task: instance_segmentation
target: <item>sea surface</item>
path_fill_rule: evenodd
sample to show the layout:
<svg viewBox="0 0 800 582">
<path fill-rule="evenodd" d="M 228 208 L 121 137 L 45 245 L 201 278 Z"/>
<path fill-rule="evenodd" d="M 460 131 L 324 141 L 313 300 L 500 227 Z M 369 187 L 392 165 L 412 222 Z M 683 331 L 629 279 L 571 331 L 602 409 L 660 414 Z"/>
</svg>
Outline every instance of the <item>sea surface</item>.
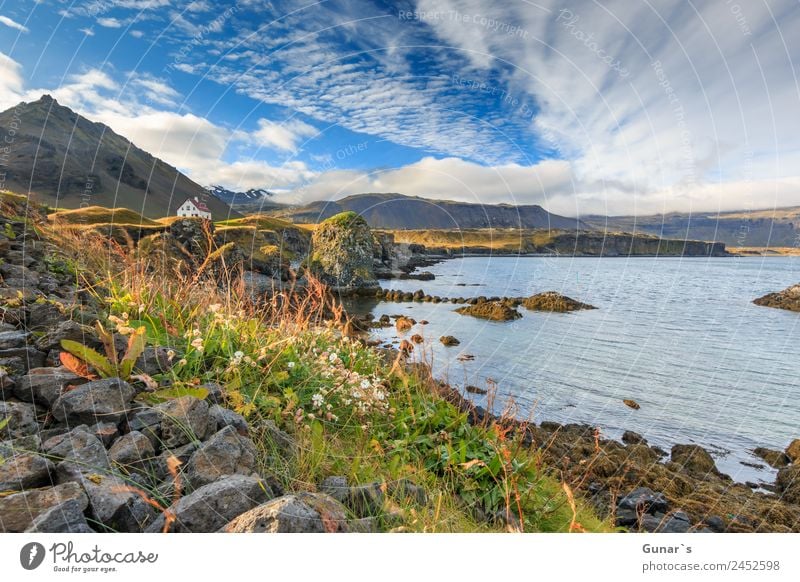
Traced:
<svg viewBox="0 0 800 582">
<path fill-rule="evenodd" d="M 358 306 L 376 316 L 404 314 L 427 323 L 400 335 L 394 328 L 375 331 L 377 336 L 390 343 L 420 332 L 426 339 L 425 348 L 416 353 L 433 365 L 435 375 L 456 385 L 497 386 L 496 411 L 512 396 L 521 418 L 593 424 L 608 438 L 620 438 L 623 430 L 633 430 L 666 449 L 677 443 L 700 443 L 715 457 L 718 468 L 738 481 L 773 482 L 775 470 L 744 465 L 764 463 L 750 453 L 757 445 L 781 449 L 800 434 L 800 313 L 755 306 L 752 299 L 800 282 L 800 257 L 694 258 L 603 258 L 479 257 L 448 260 L 429 268 L 437 276 L 434 281 L 399 280 L 382 282 L 384 287 L 447 297 L 524 296 L 552 289 L 599 308 L 566 314 L 531 312 L 521 307 L 522 319 L 512 322 L 489 322 L 455 313 L 453 304 L 368 302 Z M 437 338 L 452 334 L 462 342 L 458 347 L 444 347 Z M 633 398 L 642 408 L 634 411 L 621 401 Z M 485 397 L 470 395 L 479 404 L 486 405 Z M 475 356 L 473 361 L 459 361 L 465 355 Z"/>
</svg>

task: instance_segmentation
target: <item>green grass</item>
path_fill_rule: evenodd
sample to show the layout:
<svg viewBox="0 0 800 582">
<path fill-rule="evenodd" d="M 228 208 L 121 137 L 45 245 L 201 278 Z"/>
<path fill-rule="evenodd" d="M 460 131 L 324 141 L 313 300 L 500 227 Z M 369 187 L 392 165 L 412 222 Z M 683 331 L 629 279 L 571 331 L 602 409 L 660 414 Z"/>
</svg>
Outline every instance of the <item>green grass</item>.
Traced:
<svg viewBox="0 0 800 582">
<path fill-rule="evenodd" d="M 411 499 L 396 500 L 376 516 L 381 528 L 426 532 L 468 532 L 505 531 L 502 524 L 481 519 L 480 514 L 510 513 L 519 516 L 527 532 L 608 531 L 614 528 L 598 519 L 579 498 L 574 505 L 556 474 L 544 465 L 538 451 L 523 446 L 518 437 L 492 426 L 473 426 L 466 415 L 441 395 L 428 376 L 388 364 L 382 354 L 360 342 L 343 336 L 339 326 L 316 317 L 325 310 L 337 310 L 318 292 L 305 307 L 280 305 L 256 308 L 231 287 L 220 287 L 217 281 L 187 281 L 158 272 L 155 265 L 145 266 L 126 254 L 109 258 L 103 238 L 96 234 L 78 239 L 64 229 L 50 228 L 48 233 L 63 250 L 71 268 L 83 269 L 78 278 L 94 291 L 104 327 L 126 334 L 143 327 L 147 344 L 168 347 L 173 359 L 173 369 L 154 378 L 183 394 L 206 382 L 217 382 L 226 388 L 226 405 L 248 418 L 263 470 L 275 475 L 289 491 L 316 490 L 326 476 L 344 475 L 352 485 L 408 479 L 426 490 L 429 501 L 422 505 Z M 298 452 L 294 458 L 279 459 L 264 424 L 269 419 L 296 440 Z M 169 503 L 154 487 L 150 494 L 162 503 Z"/>
<path fill-rule="evenodd" d="M 47 217 L 55 223 L 74 225 L 124 225 L 147 226 L 159 226 L 158 222 L 144 217 L 135 211 L 124 208 L 109 208 L 98 206 L 91 206 L 84 208 L 69 210 L 60 210 L 51 214 Z"/>
</svg>

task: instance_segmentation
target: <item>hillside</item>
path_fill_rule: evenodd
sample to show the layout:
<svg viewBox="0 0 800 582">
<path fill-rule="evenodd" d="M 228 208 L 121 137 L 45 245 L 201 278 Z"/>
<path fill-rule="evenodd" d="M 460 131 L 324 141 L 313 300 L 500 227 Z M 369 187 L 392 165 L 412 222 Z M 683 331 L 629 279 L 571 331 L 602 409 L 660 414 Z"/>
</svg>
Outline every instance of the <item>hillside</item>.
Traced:
<svg viewBox="0 0 800 582">
<path fill-rule="evenodd" d="M 674 213 L 646 216 L 620 216 L 616 217 L 594 216 L 583 217 L 583 221 L 593 229 L 610 231 L 620 231 L 650 234 L 666 238 L 677 238 L 687 240 L 702 240 L 723 242 L 730 247 L 795 247 L 800 239 L 800 206 L 767 210 L 739 211 L 716 213 Z"/>
<path fill-rule="evenodd" d="M 641 233 L 634 234 L 622 233 L 583 232 L 551 230 L 485 229 L 443 230 L 428 229 L 424 230 L 397 230 L 392 232 L 396 243 L 419 244 L 424 245 L 430 253 L 451 255 L 470 254 L 540 254 L 570 256 L 603 256 L 607 257 L 630 256 L 723 256 L 727 254 L 724 244 L 707 242 L 663 238 Z"/>
<path fill-rule="evenodd" d="M 364 217 L 371 227 L 385 229 L 430 229 L 498 228 L 553 229 L 573 230 L 581 226 L 578 220 L 551 214 L 538 205 L 513 206 L 504 204 L 488 205 L 442 200 L 435 200 L 392 193 L 369 193 L 350 196 L 336 201 L 318 201 L 303 207 L 291 209 L 278 213 L 282 217 L 297 223 L 317 223 L 341 212 L 353 211 Z"/>
<path fill-rule="evenodd" d="M 8 153 L 2 160 L 6 189 L 23 193 L 30 192 L 34 199 L 53 208 L 69 209 L 87 205 L 131 209 L 147 217 L 155 218 L 174 214 L 177 207 L 189 197 L 199 196 L 209 207 L 215 219 L 231 217 L 231 209 L 223 201 L 208 195 L 206 190 L 173 167 L 144 151 L 103 124 L 93 122 L 60 104 L 47 94 L 36 101 L 21 104 L 0 114 L 0 139 L 11 140 Z M 17 128 L 12 136 L 10 128 Z"/>
</svg>

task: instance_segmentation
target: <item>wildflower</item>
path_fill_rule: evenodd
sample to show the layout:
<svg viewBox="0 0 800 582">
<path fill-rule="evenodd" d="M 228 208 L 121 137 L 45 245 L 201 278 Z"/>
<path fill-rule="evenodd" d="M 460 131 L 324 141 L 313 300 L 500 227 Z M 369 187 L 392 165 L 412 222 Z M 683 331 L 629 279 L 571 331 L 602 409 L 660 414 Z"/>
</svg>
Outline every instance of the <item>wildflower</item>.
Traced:
<svg viewBox="0 0 800 582">
<path fill-rule="evenodd" d="M 236 351 L 234 354 L 234 358 L 238 360 L 240 360 L 243 358 L 244 354 L 244 352 L 240 351 Z"/>
<path fill-rule="evenodd" d="M 132 334 L 135 330 L 131 327 L 123 325 L 119 325 L 116 329 L 117 332 L 123 335 L 127 335 Z"/>
<path fill-rule="evenodd" d="M 212 313 L 216 313 L 219 312 L 223 305 L 216 303 L 208 306 L 208 310 Z"/>
<path fill-rule="evenodd" d="M 338 360 L 338 355 L 335 353 L 331 353 L 328 358 L 329 362 L 334 363 Z"/>
<path fill-rule="evenodd" d="M 187 364 L 187 360 L 184 358 L 183 358 L 177 363 L 181 366 L 185 366 Z"/>
<path fill-rule="evenodd" d="M 167 357 L 170 362 L 174 359 L 175 355 L 176 355 L 174 350 L 171 349 L 167 351 Z"/>
<path fill-rule="evenodd" d="M 292 361 L 288 362 L 287 366 L 289 369 L 293 369 L 296 365 L 296 362 Z"/>
<path fill-rule="evenodd" d="M 317 393 L 312 396 L 312 402 L 315 408 L 321 408 L 324 403 L 324 398 L 321 394 Z"/>
<path fill-rule="evenodd" d="M 190 345 L 196 349 L 197 351 L 202 352 L 203 350 L 203 343 L 202 339 L 198 337 L 198 338 L 193 339 Z"/>
<path fill-rule="evenodd" d="M 366 390 L 370 388 L 371 384 L 369 381 L 370 380 L 363 379 L 360 385 L 363 390 Z"/>
<path fill-rule="evenodd" d="M 197 337 L 201 336 L 201 330 L 200 332 L 199 328 L 195 328 L 194 330 L 193 328 L 192 335 L 195 337 Z"/>
<path fill-rule="evenodd" d="M 144 312 L 146 307 L 144 304 L 140 304 L 138 307 L 138 313 L 140 314 Z"/>
</svg>

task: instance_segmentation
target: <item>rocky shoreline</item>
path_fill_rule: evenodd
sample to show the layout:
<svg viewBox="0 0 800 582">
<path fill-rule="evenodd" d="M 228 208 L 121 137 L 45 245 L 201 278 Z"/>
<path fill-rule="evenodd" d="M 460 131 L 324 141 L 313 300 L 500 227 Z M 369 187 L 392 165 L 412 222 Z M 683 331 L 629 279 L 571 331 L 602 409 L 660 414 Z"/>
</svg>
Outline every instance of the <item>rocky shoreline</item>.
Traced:
<svg viewBox="0 0 800 582">
<path fill-rule="evenodd" d="M 675 444 L 669 452 L 648 444 L 644 437 L 631 431 L 624 432 L 621 442 L 604 438 L 596 427 L 584 424 L 562 424 L 544 421 L 537 425 L 492 412 L 474 403 L 467 395 L 476 392 L 467 388 L 465 396 L 459 389 L 433 378 L 426 364 L 414 364 L 419 374 L 427 378 L 432 388 L 467 414 L 471 423 L 496 424 L 522 435 L 524 444 L 540 450 L 543 462 L 559 471 L 559 476 L 575 490 L 584 494 L 601 517 L 611 516 L 617 526 L 632 531 L 665 533 L 708 532 L 797 532 L 800 528 L 800 438 L 792 442 L 786 452 L 766 451 L 767 456 L 778 457 L 784 460 L 772 492 L 757 491 L 746 484 L 732 482 L 730 477 L 718 471 L 711 455 L 700 446 L 692 444 Z"/>
</svg>

